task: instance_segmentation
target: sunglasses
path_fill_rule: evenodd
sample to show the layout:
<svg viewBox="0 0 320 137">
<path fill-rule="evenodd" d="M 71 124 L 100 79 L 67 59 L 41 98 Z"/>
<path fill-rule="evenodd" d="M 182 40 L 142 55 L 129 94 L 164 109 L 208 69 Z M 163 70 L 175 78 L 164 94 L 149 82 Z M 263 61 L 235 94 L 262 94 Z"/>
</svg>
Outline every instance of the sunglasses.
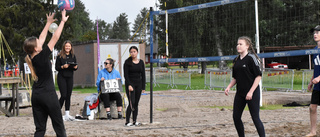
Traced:
<svg viewBox="0 0 320 137">
<path fill-rule="evenodd" d="M 105 65 L 110 64 L 112 63 L 104 62 Z"/>
</svg>

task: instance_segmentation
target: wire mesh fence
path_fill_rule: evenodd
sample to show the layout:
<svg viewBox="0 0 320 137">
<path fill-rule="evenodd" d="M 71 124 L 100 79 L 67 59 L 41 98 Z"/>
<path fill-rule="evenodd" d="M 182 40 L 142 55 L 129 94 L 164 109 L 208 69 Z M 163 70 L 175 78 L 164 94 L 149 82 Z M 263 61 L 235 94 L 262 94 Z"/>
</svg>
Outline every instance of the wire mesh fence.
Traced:
<svg viewBox="0 0 320 137">
<path fill-rule="evenodd" d="M 302 73 L 302 91 L 304 92 L 308 91 L 308 85 L 313 75 L 313 70 L 304 70 Z"/>
<path fill-rule="evenodd" d="M 282 89 L 286 91 L 292 91 L 293 89 L 294 74 L 294 70 L 292 69 L 277 69 L 265 68 L 263 72 L 262 79 L 262 86 L 265 90 L 268 88 Z"/>
<path fill-rule="evenodd" d="M 192 71 L 187 71 L 180 69 L 176 69 L 172 70 L 172 77 L 173 87 L 177 87 L 177 85 L 186 85 L 186 90 L 189 87 L 191 90 L 191 75 Z"/>
<path fill-rule="evenodd" d="M 159 83 L 160 84 L 167 84 L 169 88 L 170 85 L 172 88 L 172 78 L 171 78 L 172 76 L 171 69 L 163 68 L 155 68 L 154 71 L 154 80 L 155 86 L 159 86 L 160 87 Z"/>
</svg>

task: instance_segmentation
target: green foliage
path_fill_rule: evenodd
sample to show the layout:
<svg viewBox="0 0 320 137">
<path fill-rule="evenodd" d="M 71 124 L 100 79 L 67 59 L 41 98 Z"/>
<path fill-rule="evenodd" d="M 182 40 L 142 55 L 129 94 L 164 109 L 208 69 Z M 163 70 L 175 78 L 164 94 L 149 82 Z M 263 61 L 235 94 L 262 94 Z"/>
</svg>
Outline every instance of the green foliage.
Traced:
<svg viewBox="0 0 320 137">
<path fill-rule="evenodd" d="M 69 23 L 71 28 L 63 31 L 68 31 L 72 32 L 72 36 L 71 36 L 70 40 L 75 41 L 85 41 L 96 40 L 96 36 L 94 37 L 88 37 L 89 32 L 93 30 L 94 26 L 93 22 L 91 21 L 89 17 L 89 13 L 86 11 L 85 6 L 81 1 L 82 0 L 75 0 L 75 4 L 76 6 L 72 11 L 68 13 L 70 17 L 67 23 Z M 83 36 L 86 35 L 87 35 L 87 36 Z"/>
<path fill-rule="evenodd" d="M 117 39 L 128 40 L 130 37 L 130 32 L 128 19 L 128 15 L 125 13 L 121 13 L 114 22 L 111 30 L 112 30 L 109 38 L 112 39 Z"/>
<path fill-rule="evenodd" d="M 245 35 L 251 37 L 254 44 L 256 35 L 255 26 L 255 8 L 254 1 L 247 1 L 196 10 L 172 14 L 169 14 L 168 19 L 169 45 L 170 57 L 179 58 L 183 56 L 193 57 L 216 56 L 221 56 L 220 51 L 221 50 L 223 54 L 221 55 L 233 55 L 237 53 L 236 48 L 236 44 L 238 37 Z M 319 12 L 320 0 L 307 0 L 303 1 L 291 0 L 258 0 L 259 20 L 260 45 L 261 49 L 271 46 L 283 46 L 308 45 L 315 44 L 309 32 L 309 30 L 318 24 L 320 16 Z M 218 0 L 205 0 L 201 1 L 197 0 L 176 0 L 172 1 L 164 0 L 159 0 L 160 3 L 159 10 L 166 10 L 211 2 Z M 159 33 L 159 53 L 164 55 L 165 51 L 165 16 L 160 14 L 158 27 L 163 31 Z"/>
<path fill-rule="evenodd" d="M 22 46 L 25 38 L 29 37 L 34 36 L 38 37 L 43 29 L 46 23 L 46 14 L 54 11 L 57 9 L 56 5 L 52 4 L 52 0 L 2 0 L 0 3 L 0 29 L 4 35 L 8 43 L 14 54 L 13 58 L 18 59 L 24 62 L 23 59 L 25 56 Z M 89 18 L 89 14 L 85 10 L 83 3 L 79 0 L 75 0 L 76 8 L 72 11 L 67 13 L 70 17 L 66 23 L 64 29 L 58 42 L 56 45 L 56 49 L 61 49 L 62 43 L 66 40 L 78 41 L 85 33 L 92 29 L 92 24 Z M 55 23 L 59 24 L 61 19 L 61 13 L 57 11 L 55 17 L 59 20 Z M 12 59 L 10 59 L 7 52 L 4 52 L 6 55 L 8 63 L 12 64 Z M 52 34 L 49 32 L 45 43 L 48 43 L 51 38 Z"/>
<path fill-rule="evenodd" d="M 143 41 L 147 41 L 146 35 L 146 31 L 149 27 L 150 22 L 148 17 L 147 19 L 146 17 L 148 12 L 149 12 L 147 8 L 145 7 L 144 7 L 137 16 L 135 20 L 134 21 L 133 27 L 132 29 L 132 33 L 136 33 L 135 39 L 133 40 L 138 40 L 142 39 Z"/>
<path fill-rule="evenodd" d="M 109 36 L 111 32 L 112 26 L 110 23 L 106 23 L 104 20 L 98 19 L 100 20 L 95 21 L 95 22 L 94 26 L 97 26 L 97 21 L 98 21 L 98 25 L 99 39 L 102 40 L 106 40 Z M 98 34 L 96 34 L 97 30 L 97 27 L 93 27 L 95 29 L 93 30 L 95 33 L 96 36 Z M 94 40 L 98 39 L 95 36 L 95 39 Z"/>
</svg>

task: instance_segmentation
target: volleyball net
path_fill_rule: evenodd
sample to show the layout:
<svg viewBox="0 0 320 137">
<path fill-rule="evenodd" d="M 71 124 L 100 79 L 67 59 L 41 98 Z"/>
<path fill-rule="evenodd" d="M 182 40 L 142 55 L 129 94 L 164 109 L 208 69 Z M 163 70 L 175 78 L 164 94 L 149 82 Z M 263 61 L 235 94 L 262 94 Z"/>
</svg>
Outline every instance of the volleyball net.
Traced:
<svg viewBox="0 0 320 137">
<path fill-rule="evenodd" d="M 297 46 L 299 50 L 291 51 L 271 52 L 259 54 L 259 58 L 276 58 L 292 56 L 297 56 L 315 54 L 320 52 L 316 50 L 303 50 L 302 46 L 309 45 L 315 45 L 310 29 L 316 26 L 319 21 L 319 15 L 313 11 L 319 11 L 320 7 L 319 0 L 298 1 L 291 2 L 285 1 L 280 1 L 277 3 L 273 1 L 259 1 L 255 6 L 255 1 L 247 0 L 222 0 L 206 3 L 199 3 L 199 1 L 187 2 L 180 3 L 175 1 L 160 5 L 160 11 L 150 11 L 150 36 L 158 35 L 155 37 L 150 37 L 151 52 L 150 61 L 153 63 L 178 62 L 208 62 L 214 64 L 215 61 L 222 61 L 233 60 L 237 53 L 236 48 L 238 38 L 245 35 L 251 37 L 253 43 L 257 43 L 257 28 L 259 28 L 259 40 L 261 51 L 264 52 L 266 47 L 291 46 Z M 154 38 L 159 46 L 158 51 L 164 58 L 153 58 L 153 50 Z M 258 14 L 258 27 L 256 24 L 256 18 Z M 153 23 L 155 18 L 158 23 Z M 256 13 L 254 9 L 258 9 Z"/>
</svg>

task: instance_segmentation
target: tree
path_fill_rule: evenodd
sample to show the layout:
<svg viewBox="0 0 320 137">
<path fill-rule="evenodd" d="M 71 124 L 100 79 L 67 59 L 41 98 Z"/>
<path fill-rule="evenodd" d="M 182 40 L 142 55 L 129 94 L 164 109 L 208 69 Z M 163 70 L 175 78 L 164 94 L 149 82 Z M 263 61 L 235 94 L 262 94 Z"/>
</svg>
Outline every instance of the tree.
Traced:
<svg viewBox="0 0 320 137">
<path fill-rule="evenodd" d="M 23 43 L 26 37 L 35 36 L 39 36 L 43 28 L 46 23 L 46 15 L 49 11 L 53 11 L 54 7 L 49 1 L 45 2 L 38 0 L 6 0 L 4 1 L 0 1 L 0 29 L 2 32 L 14 54 L 13 58 L 17 59 L 21 58 L 21 61 L 25 54 L 22 48 Z M 11 60 L 8 55 L 7 52 L 8 49 L 5 48 L 5 53 L 7 58 L 11 63 Z"/>
<path fill-rule="evenodd" d="M 86 11 L 85 6 L 81 1 L 82 0 L 75 0 L 75 3 L 76 7 L 70 12 L 68 12 L 70 18 L 69 18 L 67 23 L 70 24 L 70 29 L 63 30 L 66 31 L 70 31 L 72 36 L 72 41 L 81 41 L 96 40 L 94 39 L 83 39 L 84 37 L 82 36 L 86 35 L 92 31 L 93 31 L 94 27 L 94 23 L 90 20 L 89 15 L 90 14 Z M 64 36 L 63 34 L 62 36 Z"/>
<path fill-rule="evenodd" d="M 146 17 L 149 11 L 146 7 L 144 7 L 137 16 L 135 20 L 134 19 L 133 29 L 132 27 L 132 32 L 133 34 L 136 33 L 135 40 L 143 39 L 143 41 L 146 41 L 146 38 L 147 30 L 149 30 L 148 27 L 150 23 L 148 20 L 150 18 Z"/>
<path fill-rule="evenodd" d="M 128 40 L 130 37 L 130 32 L 128 20 L 127 16 L 125 13 L 122 13 L 117 17 L 116 21 L 114 21 L 112 28 L 111 34 L 110 35 L 110 39 L 117 39 Z"/>
<path fill-rule="evenodd" d="M 99 34 L 99 39 L 103 40 L 107 40 L 110 34 L 112 27 L 112 25 L 108 23 L 107 23 L 103 20 L 99 19 L 99 20 L 96 21 L 94 26 L 97 26 L 97 21 L 98 21 L 98 25 L 99 31 L 98 30 Z M 94 27 L 94 32 L 97 32 L 97 27 Z"/>
</svg>

